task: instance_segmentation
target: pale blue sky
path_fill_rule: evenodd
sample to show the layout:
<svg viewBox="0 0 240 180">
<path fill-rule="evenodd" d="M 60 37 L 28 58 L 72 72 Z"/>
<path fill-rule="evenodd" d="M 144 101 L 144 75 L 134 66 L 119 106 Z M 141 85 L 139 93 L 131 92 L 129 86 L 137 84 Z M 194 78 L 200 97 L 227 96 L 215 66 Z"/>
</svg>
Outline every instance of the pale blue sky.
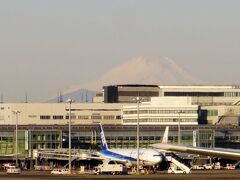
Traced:
<svg viewBox="0 0 240 180">
<path fill-rule="evenodd" d="M 26 90 L 31 101 L 37 101 L 48 97 L 74 84 L 80 84 L 94 80 L 105 71 L 134 57 L 143 56 L 168 56 L 181 66 L 200 79 L 210 84 L 240 84 L 240 20 L 240 1 L 236 0 L 147 0 L 87 0 L 83 1 L 79 0 L 0 0 L 0 6 L 0 93 L 3 93 L 6 101 L 17 102 L 23 101 Z"/>
</svg>

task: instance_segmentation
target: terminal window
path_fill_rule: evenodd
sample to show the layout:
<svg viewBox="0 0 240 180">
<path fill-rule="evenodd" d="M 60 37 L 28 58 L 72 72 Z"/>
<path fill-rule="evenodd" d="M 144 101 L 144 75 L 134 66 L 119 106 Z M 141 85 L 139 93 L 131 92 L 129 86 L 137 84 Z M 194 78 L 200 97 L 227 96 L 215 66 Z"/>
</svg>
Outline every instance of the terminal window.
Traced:
<svg viewBox="0 0 240 180">
<path fill-rule="evenodd" d="M 51 119 L 51 116 L 47 115 L 42 115 L 41 114 L 40 119 Z"/>
</svg>

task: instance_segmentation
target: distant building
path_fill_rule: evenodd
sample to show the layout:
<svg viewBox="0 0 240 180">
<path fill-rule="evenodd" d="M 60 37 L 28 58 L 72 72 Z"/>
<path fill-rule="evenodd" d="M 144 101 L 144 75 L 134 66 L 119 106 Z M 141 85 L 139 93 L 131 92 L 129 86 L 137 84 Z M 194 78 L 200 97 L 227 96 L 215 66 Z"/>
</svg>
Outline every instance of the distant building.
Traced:
<svg viewBox="0 0 240 180">
<path fill-rule="evenodd" d="M 144 98 L 144 101 L 150 101 L 150 98 L 153 97 L 158 97 L 159 95 L 159 87 L 156 85 L 137 85 L 132 84 L 134 85 L 121 85 L 109 86 L 105 86 L 103 87 L 104 93 L 103 92 L 104 99 L 104 103 L 135 103 L 136 101 L 136 97 L 140 96 L 140 97 Z"/>
<path fill-rule="evenodd" d="M 150 97 L 170 97 L 168 96 L 175 97 L 192 97 L 192 103 L 194 104 L 206 106 L 213 105 L 235 105 L 240 104 L 240 86 L 204 86 L 200 85 L 192 86 L 168 86 L 146 85 L 135 85 L 127 84 L 123 85 L 105 86 L 103 87 L 104 91 L 103 95 L 105 103 L 128 103 L 135 102 L 134 99 L 139 96 L 145 99 L 144 101 L 150 101 Z"/>
<path fill-rule="evenodd" d="M 155 124 L 164 125 L 178 125 L 179 123 L 182 125 L 197 125 L 198 123 L 198 106 L 196 105 L 192 105 L 191 101 L 191 97 L 153 97 L 150 102 L 144 102 L 139 105 L 139 123 L 142 125 L 157 125 Z M 124 106 L 123 107 L 123 113 L 122 117 L 123 119 L 123 124 L 128 125 L 135 124 L 137 123 L 138 113 L 137 105 L 126 105 Z"/>
<path fill-rule="evenodd" d="M 170 97 L 168 96 L 184 97 L 182 96 L 192 97 L 192 103 L 195 104 L 204 106 L 208 106 L 229 105 L 237 105 L 240 101 L 240 87 L 238 86 L 159 86 L 159 96 Z"/>
<path fill-rule="evenodd" d="M 100 92 L 94 99 L 94 103 L 72 103 L 72 120 L 74 124 L 94 124 L 98 123 L 107 124 L 136 124 L 136 99 L 138 96 L 143 98 L 143 102 L 140 106 L 140 123 L 145 125 L 152 124 L 178 124 L 177 111 L 182 111 L 181 115 L 186 119 L 181 118 L 183 124 L 198 124 L 214 124 L 219 123 L 239 125 L 240 113 L 240 88 L 237 86 L 168 86 L 146 85 L 118 85 L 114 86 L 104 86 L 104 90 L 102 94 Z M 19 115 L 19 124 L 66 124 L 68 121 L 68 108 L 69 104 L 65 103 L 2 103 L 0 106 L 0 124 L 15 124 L 15 117 L 11 111 L 16 110 L 22 111 Z M 193 109 L 194 113 L 189 113 Z"/>
<path fill-rule="evenodd" d="M 103 103 L 104 102 L 103 93 L 96 93 L 96 94 L 93 98 L 93 103 Z"/>
<path fill-rule="evenodd" d="M 198 105 L 191 105 L 191 97 L 152 97 L 150 102 L 145 102 L 140 105 L 140 116 L 141 124 L 147 125 L 150 124 L 156 124 L 161 125 L 170 124 L 174 125 L 178 123 L 178 119 L 182 125 L 189 125 L 198 124 Z M 69 103 L 10 103 L 8 104 L 0 104 L 0 125 L 14 125 L 16 122 L 16 117 L 13 111 L 16 110 L 22 112 L 18 114 L 18 124 L 25 125 L 52 125 L 56 124 L 61 125 L 67 125 L 69 118 Z M 73 125 L 88 125 L 101 123 L 104 124 L 132 124 L 136 123 L 136 118 L 137 114 L 136 109 L 136 103 L 72 103 L 71 110 L 71 118 Z M 180 114 L 177 112 L 180 111 Z"/>
<path fill-rule="evenodd" d="M 32 124 L 37 124 L 44 125 L 42 124 L 51 125 L 56 124 L 63 125 L 68 123 L 69 113 L 69 103 L 7 103 L 5 104 L 0 104 L 0 124 L 4 125 L 9 124 L 7 125 L 16 124 L 16 118 L 12 111 L 17 110 L 21 111 L 18 118 L 19 124 L 23 124 L 27 125 Z M 123 104 L 116 103 L 112 104 L 100 103 L 72 103 L 71 111 L 71 115 L 73 124 L 93 124 L 97 123 L 110 124 L 122 124 L 122 120 L 121 116 L 122 108 Z"/>
<path fill-rule="evenodd" d="M 200 116 L 202 120 L 199 121 L 204 121 L 208 123 L 209 124 L 228 125 L 232 124 L 230 125 L 240 126 L 240 106 L 238 105 L 221 105 L 217 106 L 202 106 L 201 109 Z"/>
<path fill-rule="evenodd" d="M 228 123 L 236 125 L 238 121 L 238 116 L 240 119 L 240 114 L 237 109 L 239 109 L 240 101 L 240 86 L 206 86 L 200 85 L 188 86 L 168 86 L 146 85 L 131 85 L 125 84 L 127 85 L 104 86 L 104 92 L 103 94 L 104 102 L 107 103 L 111 102 L 112 103 L 124 102 L 133 103 L 135 102 L 136 97 L 141 96 L 140 97 L 144 98 L 144 101 L 150 101 L 150 97 L 192 97 L 192 105 L 197 105 L 201 107 L 201 111 L 199 111 L 199 122 L 202 124 L 214 124 L 219 123 L 219 119 L 223 123 L 228 124 Z M 229 115 L 229 107 L 232 111 L 232 114 Z M 233 118 L 233 116 L 235 120 L 228 120 Z"/>
</svg>

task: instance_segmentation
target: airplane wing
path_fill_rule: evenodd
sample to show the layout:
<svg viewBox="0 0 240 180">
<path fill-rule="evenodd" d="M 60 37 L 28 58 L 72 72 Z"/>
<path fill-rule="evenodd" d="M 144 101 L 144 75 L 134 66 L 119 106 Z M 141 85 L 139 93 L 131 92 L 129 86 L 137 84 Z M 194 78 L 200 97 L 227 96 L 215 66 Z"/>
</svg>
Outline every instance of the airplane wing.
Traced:
<svg viewBox="0 0 240 180">
<path fill-rule="evenodd" d="M 208 148 L 196 147 L 186 146 L 167 144 L 158 143 L 156 144 L 149 145 L 152 147 L 163 150 L 178 152 L 181 152 L 194 154 L 210 156 L 215 157 L 219 157 L 227 159 L 236 160 L 240 161 L 240 150 L 231 149 L 217 148 Z"/>
<path fill-rule="evenodd" d="M 19 154 L 21 153 L 19 153 L 17 154 L 0 154 L 0 157 L 13 157 Z"/>
<path fill-rule="evenodd" d="M 122 164 L 129 163 L 129 162 L 123 159 L 123 160 L 112 158 L 107 157 L 103 157 L 100 155 L 83 154 L 72 154 L 71 156 L 72 158 L 76 158 L 80 160 L 97 160 L 105 162 L 114 161 Z M 42 152 L 40 153 L 41 155 L 47 157 L 45 156 L 61 157 L 70 157 L 68 156 L 70 155 L 61 153 L 47 152 Z"/>
</svg>

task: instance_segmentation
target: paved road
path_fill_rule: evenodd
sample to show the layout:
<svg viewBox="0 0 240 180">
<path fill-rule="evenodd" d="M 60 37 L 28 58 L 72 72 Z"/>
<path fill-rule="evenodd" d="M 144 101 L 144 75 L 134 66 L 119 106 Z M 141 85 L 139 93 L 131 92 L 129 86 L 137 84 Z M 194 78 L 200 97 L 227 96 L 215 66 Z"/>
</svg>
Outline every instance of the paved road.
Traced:
<svg viewBox="0 0 240 180">
<path fill-rule="evenodd" d="M 3 180 L 26 180 L 24 179 L 33 180 L 52 180 L 56 179 L 60 180 L 75 179 L 85 179 L 89 180 L 98 179 L 123 179 L 127 180 L 140 179 L 158 179 L 165 180 L 174 179 L 195 180 L 205 180 L 212 179 L 219 180 L 223 179 L 226 180 L 230 179 L 231 180 L 240 179 L 240 170 L 223 170 L 215 171 L 217 170 L 213 171 L 193 171 L 193 173 L 189 174 L 170 174 L 162 173 L 150 175 L 117 175 L 113 176 L 111 175 L 70 175 L 72 176 L 66 175 L 63 176 L 59 175 L 50 175 L 49 172 L 34 172 L 36 171 L 28 172 L 24 172 L 20 175 L 9 175 L 2 173 L 0 173 L 0 179 Z"/>
</svg>

